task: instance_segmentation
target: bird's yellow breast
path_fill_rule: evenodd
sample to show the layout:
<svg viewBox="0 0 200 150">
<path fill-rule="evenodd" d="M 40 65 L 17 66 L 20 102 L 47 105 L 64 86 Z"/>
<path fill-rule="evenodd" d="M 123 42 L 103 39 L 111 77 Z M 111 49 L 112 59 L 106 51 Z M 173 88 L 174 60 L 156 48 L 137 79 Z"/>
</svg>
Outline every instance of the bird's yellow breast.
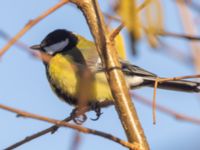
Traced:
<svg viewBox="0 0 200 150">
<path fill-rule="evenodd" d="M 54 86 L 51 88 L 55 89 L 56 88 L 60 90 L 64 93 L 73 97 L 78 98 L 79 88 L 79 84 L 82 79 L 81 78 L 81 74 L 80 76 L 79 71 L 81 66 L 76 64 L 73 60 L 69 55 L 66 55 L 56 54 L 50 61 L 48 65 L 48 72 L 50 80 L 51 85 Z M 87 96 L 90 101 L 98 101 L 100 102 L 106 100 L 113 100 L 113 98 L 106 78 L 105 73 L 101 72 L 102 73 L 96 73 L 94 74 L 94 78 L 92 81 L 92 85 L 91 83 L 92 88 L 88 88 L 92 91 L 88 91 Z"/>
</svg>

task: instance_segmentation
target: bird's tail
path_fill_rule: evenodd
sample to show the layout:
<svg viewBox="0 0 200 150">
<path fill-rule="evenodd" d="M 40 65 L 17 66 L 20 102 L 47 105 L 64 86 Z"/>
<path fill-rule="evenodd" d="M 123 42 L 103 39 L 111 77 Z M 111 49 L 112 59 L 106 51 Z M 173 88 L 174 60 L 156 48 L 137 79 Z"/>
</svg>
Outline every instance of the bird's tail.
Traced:
<svg viewBox="0 0 200 150">
<path fill-rule="evenodd" d="M 177 91 L 190 92 L 200 92 L 200 83 L 198 82 L 190 81 L 182 80 L 179 80 L 175 81 L 168 81 L 160 83 L 158 83 L 158 88 L 162 89 L 173 90 Z M 147 86 L 154 87 L 155 81 L 155 77 L 153 80 L 153 78 L 151 79 L 145 79 L 146 82 L 150 84 L 147 84 Z"/>
</svg>

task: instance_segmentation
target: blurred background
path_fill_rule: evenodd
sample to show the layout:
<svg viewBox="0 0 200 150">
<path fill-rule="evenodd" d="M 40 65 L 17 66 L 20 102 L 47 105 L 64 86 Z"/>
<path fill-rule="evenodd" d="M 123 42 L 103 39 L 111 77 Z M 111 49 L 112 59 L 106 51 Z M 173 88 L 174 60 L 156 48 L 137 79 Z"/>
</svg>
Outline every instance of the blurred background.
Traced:
<svg viewBox="0 0 200 150">
<path fill-rule="evenodd" d="M 57 98 L 51 90 L 46 78 L 45 69 L 41 61 L 33 57 L 25 50 L 15 45 L 0 59 L 0 103 L 30 112 L 62 120 L 67 117 L 71 111 L 72 107 L 64 103 Z M 128 60 L 135 64 L 159 75 L 163 77 L 171 77 L 196 74 L 200 66 L 196 63 L 193 56 L 199 56 L 194 51 L 200 51 L 199 41 L 193 42 L 184 38 L 178 38 L 170 36 L 158 36 L 157 45 L 152 45 L 145 34 L 141 36 L 137 43 L 134 47 L 137 51 L 133 53 L 133 49 L 128 31 L 124 29 L 122 32 L 124 39 Z M 166 150 L 171 149 L 176 150 L 180 149 L 185 150 L 196 150 L 200 149 L 200 145 L 199 141 L 200 135 L 199 125 L 184 121 L 176 120 L 171 116 L 157 111 L 157 124 L 153 126 L 152 119 L 152 108 L 134 100 L 139 117 L 150 146 L 152 150 Z M 7 0 L 0 2 L 0 16 L 1 20 L 0 27 L 0 47 L 2 48 L 6 43 L 6 34 L 12 37 L 30 20 L 36 17 L 49 8 L 56 4 L 58 0 L 45 0 L 41 1 L 37 0 L 21 0 L 19 1 Z M 82 13 L 72 4 L 67 4 L 40 22 L 24 35 L 20 40 L 22 42 L 28 46 L 39 43 L 48 33 L 56 29 L 61 28 L 70 30 L 92 40 L 91 35 Z M 186 2 L 185 5 L 189 12 L 185 11 L 186 14 L 190 14 L 189 19 L 184 22 L 183 19 L 188 19 L 181 8 L 183 4 L 179 4 L 174 0 L 161 0 L 158 8 L 151 8 L 154 12 L 151 17 L 156 19 L 156 15 L 161 15 L 162 24 L 165 31 L 181 34 L 185 34 L 190 33 L 190 35 L 199 36 L 199 26 L 200 4 L 198 0 L 191 0 Z M 12 144 L 30 135 L 50 126 L 50 124 L 30 119 L 17 118 L 15 114 L 0 109 L 0 116 L 1 120 L 0 127 L 0 149 L 3 149 Z M 157 103 L 158 103 L 179 113 L 198 118 L 200 113 L 200 100 L 198 94 L 175 92 L 163 90 L 157 90 Z M 17 148 L 18 150 L 53 149 L 65 150 L 70 148 L 73 141 L 75 132 L 71 129 L 61 128 L 54 134 L 48 134 L 36 139 Z M 84 124 L 84 126 L 110 133 L 125 140 L 126 138 L 117 114 L 113 106 L 102 110 L 103 114 L 99 120 L 95 122 L 88 119 Z M 92 135 L 80 134 L 80 141 L 79 150 L 88 150 L 93 149 L 97 150 L 108 149 L 116 149 L 120 150 L 127 149 L 120 145 L 105 139 Z M 108 15 L 115 16 L 114 9 L 116 1 L 99 1 L 102 10 Z M 134 92 L 151 100 L 153 95 L 153 89 L 150 88 L 136 89 Z M 120 22 L 109 20 L 107 17 L 107 22 L 111 22 L 111 25 L 114 29 Z M 88 117 L 95 118 L 95 113 L 87 113 Z M 139 1 L 139 5 L 144 1 Z M 148 21 L 146 25 L 144 22 L 144 26 L 148 25 Z M 188 26 L 193 28 L 187 28 Z"/>
</svg>

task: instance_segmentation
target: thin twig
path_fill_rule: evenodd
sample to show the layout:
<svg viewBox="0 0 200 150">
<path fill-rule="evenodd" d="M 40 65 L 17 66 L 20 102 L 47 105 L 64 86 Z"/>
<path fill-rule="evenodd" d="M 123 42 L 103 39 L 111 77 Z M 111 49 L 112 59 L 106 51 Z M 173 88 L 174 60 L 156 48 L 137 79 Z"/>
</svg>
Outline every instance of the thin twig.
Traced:
<svg viewBox="0 0 200 150">
<path fill-rule="evenodd" d="M 55 131 L 60 127 L 56 125 L 54 125 L 48 128 L 43 130 L 31 135 L 24 138 L 24 139 L 17 142 L 6 148 L 5 150 L 11 150 L 20 146 L 33 140 L 48 133 L 53 133 L 51 134 L 55 133 Z M 74 118 L 79 116 L 87 112 L 88 110 L 89 112 L 89 108 L 87 107 L 79 109 L 79 111 L 75 112 L 77 113 L 73 115 L 68 117 L 62 121 L 68 122 L 74 119 Z"/>
<path fill-rule="evenodd" d="M 110 40 L 113 41 L 114 41 L 114 39 L 120 32 L 125 26 L 123 22 L 119 19 L 108 14 L 103 13 L 105 14 L 104 15 L 112 19 L 114 19 L 121 22 L 121 23 L 110 35 Z M 151 1 L 152 0 L 145 0 L 137 9 L 138 12 L 145 8 Z"/>
<path fill-rule="evenodd" d="M 185 79 L 192 78 L 200 78 L 200 74 L 196 75 L 194 75 L 182 76 L 170 78 L 157 78 L 156 77 L 154 86 L 153 99 L 152 106 L 153 120 L 153 124 L 156 124 L 156 94 L 157 88 L 159 83 L 167 82 L 168 81 L 172 81 Z"/>
<path fill-rule="evenodd" d="M 103 13 L 106 18 L 110 20 L 115 20 L 113 21 L 121 22 L 121 19 L 116 16 L 111 15 L 105 12 Z"/>
<path fill-rule="evenodd" d="M 120 32 L 124 27 L 124 24 L 122 23 L 111 33 L 110 38 L 111 41 L 114 41 L 115 38 Z"/>
<path fill-rule="evenodd" d="M 146 0 L 138 7 L 138 11 L 142 10 L 143 9 L 153 1 L 151 0 Z"/>
<path fill-rule="evenodd" d="M 177 112 L 166 107 L 158 104 L 156 104 L 156 108 L 157 110 L 173 117 L 179 120 L 180 120 L 192 123 L 199 125 L 200 125 L 200 119 L 198 118 L 196 118 L 188 116 L 178 113 Z M 141 102 L 146 105 L 151 107 L 152 105 L 152 101 L 151 101 L 144 97 L 135 93 L 133 95 L 134 98 L 140 102 Z"/>
<path fill-rule="evenodd" d="M 153 119 L 153 124 L 156 124 L 156 93 L 158 85 L 159 79 L 160 78 L 156 78 L 154 86 L 153 99 L 152 107 Z"/>
<path fill-rule="evenodd" d="M 178 51 L 175 47 L 171 47 L 173 46 L 167 44 L 158 38 L 157 40 L 158 40 L 160 45 L 164 47 L 159 48 L 161 49 L 160 50 L 166 53 L 171 56 L 175 57 L 176 59 L 177 61 L 177 59 L 189 66 L 191 66 L 192 62 L 192 58 L 189 58 L 191 57 L 184 54 L 180 51 Z M 165 31 L 158 33 L 159 35 L 164 36 L 173 36 L 179 38 L 184 38 L 190 40 L 200 40 L 200 37 L 195 37 L 191 35 L 186 35 L 170 32 Z M 116 37 L 123 28 L 123 24 L 121 23 L 111 34 L 110 36 L 111 40 Z M 108 14 L 105 14 L 105 16 L 111 18 L 115 20 L 121 21 L 120 19 L 112 16 Z M 165 50 L 166 49 L 168 50 Z"/>
<path fill-rule="evenodd" d="M 31 53 L 31 55 L 35 55 L 35 52 L 31 51 L 30 50 L 30 49 L 27 45 L 20 41 L 17 41 L 15 44 L 15 45 L 23 50 L 30 51 Z M 0 37 L 3 38 L 6 42 L 10 41 L 12 37 L 7 33 L 5 31 L 1 30 L 0 31 Z"/>
<path fill-rule="evenodd" d="M 39 115 L 34 114 L 27 112 L 14 108 L 0 104 L 0 109 L 6 110 L 10 112 L 12 112 L 18 114 L 20 116 L 27 117 L 25 118 L 30 118 L 34 119 L 51 123 L 56 125 L 57 126 L 67 127 L 73 129 L 74 129 L 80 132 L 96 135 L 102 137 L 103 137 L 110 140 L 118 143 L 125 147 L 133 149 L 137 149 L 139 148 L 137 143 L 133 144 L 132 144 L 121 139 L 112 135 L 101 131 L 95 130 L 88 128 L 83 127 L 78 125 L 68 123 L 68 122 L 58 120 L 47 117 L 46 117 Z"/>
<path fill-rule="evenodd" d="M 193 75 L 181 76 L 169 78 L 159 78 L 158 81 L 160 83 L 168 81 L 172 81 L 186 79 L 187 79 L 191 78 L 189 79 L 194 78 L 200 78 L 200 74 L 196 74 L 198 75 Z"/>
<path fill-rule="evenodd" d="M 29 21 L 24 27 L 24 28 L 19 31 L 4 47 L 0 50 L 0 56 L 2 56 L 16 41 L 20 38 L 29 30 L 35 25 L 43 19 L 49 15 L 54 12 L 65 4 L 68 3 L 69 0 L 61 0 L 61 1 L 57 3 L 57 4 L 46 11 L 44 12 L 39 16 L 33 20 Z"/>
<path fill-rule="evenodd" d="M 158 34 L 162 36 L 170 36 L 178 38 L 181 38 L 189 40 L 195 40 L 199 41 L 200 39 L 200 37 L 186 34 L 180 34 L 167 31 L 160 31 Z"/>
<path fill-rule="evenodd" d="M 48 54 L 41 51 L 40 52 L 38 51 L 31 51 L 31 49 L 25 44 L 19 41 L 16 41 L 16 43 L 14 43 L 15 45 L 24 50 L 27 52 L 29 52 L 31 55 L 32 56 L 37 58 L 47 63 L 48 64 L 50 60 L 52 57 L 53 56 L 48 55 Z M 10 41 L 11 40 L 11 36 L 10 36 L 6 33 L 4 31 L 0 31 L 0 36 L 7 41 Z"/>
</svg>

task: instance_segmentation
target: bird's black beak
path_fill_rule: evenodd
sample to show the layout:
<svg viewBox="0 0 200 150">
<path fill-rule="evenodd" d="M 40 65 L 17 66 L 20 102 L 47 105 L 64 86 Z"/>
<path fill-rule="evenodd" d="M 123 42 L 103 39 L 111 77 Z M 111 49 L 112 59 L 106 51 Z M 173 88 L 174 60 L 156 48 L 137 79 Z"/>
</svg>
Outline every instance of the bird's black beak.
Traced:
<svg viewBox="0 0 200 150">
<path fill-rule="evenodd" d="M 42 49 L 41 45 L 34 45 L 30 47 L 30 49 L 37 50 L 42 50 Z"/>
</svg>

